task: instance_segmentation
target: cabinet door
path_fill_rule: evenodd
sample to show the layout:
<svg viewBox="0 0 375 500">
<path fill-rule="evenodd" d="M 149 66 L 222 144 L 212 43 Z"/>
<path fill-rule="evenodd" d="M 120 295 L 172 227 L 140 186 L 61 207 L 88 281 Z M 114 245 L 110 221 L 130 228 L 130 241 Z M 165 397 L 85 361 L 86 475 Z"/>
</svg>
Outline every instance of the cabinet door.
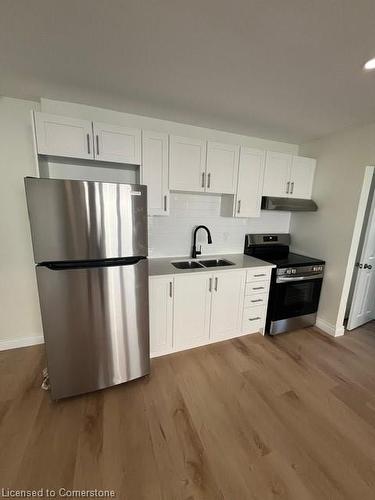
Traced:
<svg viewBox="0 0 375 500">
<path fill-rule="evenodd" d="M 267 152 L 266 157 L 266 164 L 263 189 L 263 196 L 287 197 L 289 196 L 290 186 L 290 179 L 292 159 L 292 155 L 288 154 L 271 152 Z"/>
<path fill-rule="evenodd" d="M 34 115 L 37 149 L 37 153 L 41 154 L 77 158 L 92 159 L 94 158 L 92 134 L 92 123 L 89 121 L 77 119 L 56 115 L 36 112 Z"/>
<path fill-rule="evenodd" d="M 148 215 L 169 215 L 169 209 L 168 172 L 168 135 L 156 132 L 142 131 L 142 183 L 147 185 L 148 211 Z"/>
<path fill-rule="evenodd" d="M 239 166 L 237 194 L 236 198 L 235 213 L 235 217 L 260 217 L 262 192 L 264 176 L 265 158 L 265 152 L 261 150 L 252 149 L 241 147 Z"/>
<path fill-rule="evenodd" d="M 169 188 L 172 190 L 189 191 L 204 192 L 205 186 L 206 142 L 201 140 L 174 136 L 170 136 L 170 155 Z"/>
<path fill-rule="evenodd" d="M 141 162 L 141 130 L 139 129 L 94 122 L 93 127 L 94 131 L 95 153 L 95 158 L 104 161 L 115 162 L 139 165 Z"/>
<path fill-rule="evenodd" d="M 151 356 L 161 355 L 171 351 L 173 346 L 172 339 L 173 283 L 173 278 L 161 277 L 163 278 L 151 278 L 149 281 L 149 300 L 150 322 L 150 348 Z"/>
<path fill-rule="evenodd" d="M 241 330 L 242 317 L 246 271 L 240 270 L 238 271 L 227 271 L 214 273 L 213 278 L 210 334 L 210 340 L 215 340 L 234 337 L 240 334 Z"/>
<path fill-rule="evenodd" d="M 218 193 L 234 194 L 236 189 L 238 168 L 239 146 L 212 142 L 208 142 L 207 147 L 207 160 L 206 171 L 207 175 L 206 182 L 206 192 Z"/>
<path fill-rule="evenodd" d="M 313 185 L 316 163 L 315 159 L 297 156 L 294 156 L 292 161 L 291 178 L 290 193 L 291 197 L 296 198 L 311 199 L 312 193 Z"/>
<path fill-rule="evenodd" d="M 212 279 L 212 275 L 205 273 L 200 274 L 195 273 L 188 275 L 180 275 L 174 277 L 174 289 L 173 326 L 174 348 L 192 347 L 208 343 L 209 339 L 209 330 L 210 312 Z"/>
</svg>

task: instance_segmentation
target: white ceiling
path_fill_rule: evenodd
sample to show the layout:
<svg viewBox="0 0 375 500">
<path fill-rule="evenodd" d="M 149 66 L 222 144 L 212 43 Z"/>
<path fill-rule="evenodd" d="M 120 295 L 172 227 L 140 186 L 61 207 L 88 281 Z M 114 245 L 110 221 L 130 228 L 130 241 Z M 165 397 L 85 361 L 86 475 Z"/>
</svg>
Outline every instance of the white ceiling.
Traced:
<svg viewBox="0 0 375 500">
<path fill-rule="evenodd" d="M 364 62 L 375 54 L 375 0 L 39 0 L 0 0 L 0 95 L 37 99 L 41 96 L 90 104 L 245 134 L 294 142 L 303 142 L 343 128 L 375 120 L 375 73 L 364 73 L 361 68 Z"/>
</svg>

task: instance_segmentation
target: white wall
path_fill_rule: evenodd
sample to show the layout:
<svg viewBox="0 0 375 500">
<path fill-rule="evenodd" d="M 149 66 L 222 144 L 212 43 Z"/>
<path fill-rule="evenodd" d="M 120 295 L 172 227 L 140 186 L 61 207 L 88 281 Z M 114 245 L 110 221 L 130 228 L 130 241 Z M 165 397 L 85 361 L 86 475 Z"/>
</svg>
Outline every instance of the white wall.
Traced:
<svg viewBox="0 0 375 500">
<path fill-rule="evenodd" d="M 318 316 L 321 321 L 336 330 L 343 326 L 339 319 L 339 312 L 347 264 L 360 194 L 366 166 L 375 163 L 375 126 L 374 124 L 333 134 L 320 140 L 301 146 L 300 153 L 317 158 L 317 165 L 313 196 L 319 207 L 317 213 L 293 213 L 291 219 L 291 229 L 293 245 L 293 249 L 298 252 L 309 254 L 315 257 L 325 259 L 327 263 Z"/>
<path fill-rule="evenodd" d="M 213 241 L 211 245 L 207 245 L 207 235 L 205 231 L 199 231 L 197 242 L 202 245 L 202 254 L 229 253 L 242 253 L 244 246 L 244 234 L 254 232 L 289 232 L 290 212 L 261 211 L 261 217 L 248 219 L 225 217 L 220 217 L 220 195 L 211 195 L 176 193 L 170 193 L 170 217 L 149 217 L 149 249 L 151 257 L 174 256 L 186 256 L 190 254 L 192 245 L 192 229 L 199 224 L 206 225 L 210 230 Z"/>
<path fill-rule="evenodd" d="M 38 108 L 38 103 L 0 97 L 0 142 L 1 164 L 0 201 L 0 233 L 1 237 L 0 252 L 0 340 L 3 347 L 7 346 L 12 347 L 14 338 L 21 339 L 33 337 L 38 341 L 42 332 L 32 252 L 30 233 L 23 181 L 24 176 L 35 176 L 35 165 L 33 150 L 30 110 Z M 24 343 L 30 343 L 29 339 Z"/>
</svg>

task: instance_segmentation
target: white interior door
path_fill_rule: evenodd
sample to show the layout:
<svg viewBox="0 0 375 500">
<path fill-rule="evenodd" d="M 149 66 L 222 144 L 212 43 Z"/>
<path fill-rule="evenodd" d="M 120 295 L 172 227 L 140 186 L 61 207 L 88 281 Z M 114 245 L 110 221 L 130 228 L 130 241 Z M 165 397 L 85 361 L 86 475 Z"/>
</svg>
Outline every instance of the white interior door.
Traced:
<svg viewBox="0 0 375 500">
<path fill-rule="evenodd" d="M 373 319 L 374 319 L 374 314 L 375 274 L 375 197 L 374 195 L 367 225 L 366 233 L 357 275 L 353 297 L 350 312 L 347 329 L 351 330 L 360 326 Z"/>
</svg>

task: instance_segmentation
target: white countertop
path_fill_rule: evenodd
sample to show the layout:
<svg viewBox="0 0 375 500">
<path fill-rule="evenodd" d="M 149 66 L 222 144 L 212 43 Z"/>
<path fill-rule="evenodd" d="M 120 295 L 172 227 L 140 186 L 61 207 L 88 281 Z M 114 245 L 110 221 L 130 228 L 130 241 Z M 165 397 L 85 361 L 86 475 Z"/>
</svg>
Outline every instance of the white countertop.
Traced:
<svg viewBox="0 0 375 500">
<path fill-rule="evenodd" d="M 149 276 L 159 276 L 192 273 L 212 272 L 239 269 L 244 269 L 258 267 L 268 267 L 272 268 L 277 266 L 268 262 L 243 254 L 221 254 L 217 255 L 202 255 L 196 259 L 192 259 L 189 257 L 181 257 L 153 258 L 149 258 Z M 204 267 L 192 269 L 179 269 L 173 266 L 172 262 L 191 260 L 199 261 L 200 260 L 207 260 L 209 259 L 224 259 L 234 263 L 234 265 L 214 267 Z"/>
</svg>

